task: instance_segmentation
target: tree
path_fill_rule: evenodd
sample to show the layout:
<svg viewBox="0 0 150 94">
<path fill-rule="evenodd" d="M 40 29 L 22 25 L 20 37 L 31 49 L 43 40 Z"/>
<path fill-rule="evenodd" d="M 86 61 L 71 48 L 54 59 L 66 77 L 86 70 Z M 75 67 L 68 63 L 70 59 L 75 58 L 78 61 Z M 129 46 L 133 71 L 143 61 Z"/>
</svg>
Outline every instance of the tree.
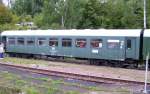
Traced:
<svg viewBox="0 0 150 94">
<path fill-rule="evenodd" d="M 124 15 L 124 19 L 123 17 L 124 21 L 123 19 L 122 22 L 125 28 L 143 28 L 143 1 L 139 0 L 136 0 L 132 1 L 134 0 L 129 0 L 126 4 L 125 8 L 126 6 L 127 8 L 125 10 Z"/>
<path fill-rule="evenodd" d="M 42 12 L 42 23 L 45 29 L 51 28 L 51 25 L 54 23 L 58 23 L 59 25 L 61 21 L 58 19 L 60 18 L 58 14 L 58 12 L 56 8 L 58 0 L 45 0 L 44 2 L 44 6 Z"/>
<path fill-rule="evenodd" d="M 72 28 L 77 28 L 77 26 L 82 17 L 82 14 L 84 7 L 86 4 L 88 0 L 66 0 L 66 6 L 64 11 L 63 11 L 65 19 L 65 28 L 71 29 Z"/>
<path fill-rule="evenodd" d="M 149 7 L 150 3 L 150 0 L 147 0 L 147 28 L 150 28 L 150 5 Z"/>
<path fill-rule="evenodd" d="M 12 14 L 11 13 L 4 5 L 0 4 L 0 25 L 3 24 L 7 23 L 11 23 L 12 19 Z"/>
<path fill-rule="evenodd" d="M 79 24 L 78 27 L 79 28 L 142 28 L 143 22 L 142 24 L 143 18 L 143 8 L 142 1 L 138 0 L 107 0 L 107 2 L 101 2 L 98 0 L 89 0 L 89 1 L 85 7 L 85 11 L 84 9 L 82 16 L 82 19 Z"/>
<path fill-rule="evenodd" d="M 83 28 L 143 28 L 143 0 L 15 0 L 15 2 L 12 6 L 12 11 L 19 16 L 21 16 L 18 18 L 23 19 L 23 20 L 30 16 L 30 20 L 34 19 L 35 24 L 40 28 L 45 29 L 50 29 L 48 28 L 55 29 L 62 29 Z M 147 1 L 147 23 L 148 29 L 150 26 L 150 5 L 149 7 L 150 1 L 148 0 Z"/>
<path fill-rule="evenodd" d="M 33 16 L 37 13 L 41 12 L 43 5 L 44 0 L 15 0 L 15 1 L 12 5 L 12 9 L 14 12 L 15 13 L 20 16 L 21 15 L 32 15 Z"/>
<path fill-rule="evenodd" d="M 85 3 L 86 5 L 87 0 L 64 0 L 66 1 L 62 0 L 45 0 L 43 6 L 42 12 L 41 13 L 36 15 L 34 20 L 36 24 L 40 27 L 42 26 L 42 27 L 44 26 L 46 28 L 50 28 L 57 27 L 57 29 L 63 29 L 76 28 L 77 24 L 78 26 L 79 21 L 81 18 L 81 14 L 83 10 Z M 39 22 L 40 21 L 42 22 Z"/>
<path fill-rule="evenodd" d="M 41 12 L 43 7 L 44 1 L 45 0 L 31 0 L 32 2 L 32 15 L 34 15 Z"/>
<path fill-rule="evenodd" d="M 104 18 L 104 17 L 106 13 L 104 10 L 105 6 L 105 4 L 99 2 L 99 0 L 89 0 L 87 4 L 86 3 L 85 8 L 82 15 L 82 19 L 79 24 L 78 27 L 79 28 L 97 28 L 102 27 L 102 25 L 105 19 Z"/>
<path fill-rule="evenodd" d="M 9 9 L 8 9 L 2 4 L 0 4 L 0 31 L 4 30 L 9 29 L 13 26 L 11 25 L 10 24 L 12 21 L 12 14 Z"/>
</svg>

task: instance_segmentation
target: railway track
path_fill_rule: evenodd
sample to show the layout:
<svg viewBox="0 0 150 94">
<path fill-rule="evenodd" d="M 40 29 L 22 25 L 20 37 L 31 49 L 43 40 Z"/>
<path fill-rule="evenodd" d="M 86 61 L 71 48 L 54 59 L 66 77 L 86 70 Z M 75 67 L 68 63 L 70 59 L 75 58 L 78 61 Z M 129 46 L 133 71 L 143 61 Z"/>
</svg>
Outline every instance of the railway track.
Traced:
<svg viewBox="0 0 150 94">
<path fill-rule="evenodd" d="M 41 69 L 28 67 L 16 65 L 3 63 L 0 63 L 0 66 L 5 66 L 18 69 L 34 73 L 35 73 L 51 76 L 56 76 L 66 78 L 72 79 L 76 79 L 80 80 L 93 82 L 100 83 L 109 83 L 114 84 L 112 83 L 127 84 L 135 84 L 144 85 L 144 82 L 132 81 L 120 79 L 116 79 L 103 77 L 99 77 L 88 75 L 82 75 L 77 73 L 75 74 L 67 72 L 63 72 L 48 70 Z M 150 83 L 147 84 L 150 85 Z"/>
</svg>

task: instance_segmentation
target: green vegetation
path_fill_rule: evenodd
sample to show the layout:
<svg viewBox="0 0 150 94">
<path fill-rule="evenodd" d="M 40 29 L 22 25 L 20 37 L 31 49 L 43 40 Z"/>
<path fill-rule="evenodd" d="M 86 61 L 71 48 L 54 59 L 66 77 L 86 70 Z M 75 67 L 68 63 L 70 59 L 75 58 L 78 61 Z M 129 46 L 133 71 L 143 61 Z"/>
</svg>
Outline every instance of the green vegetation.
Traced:
<svg viewBox="0 0 150 94">
<path fill-rule="evenodd" d="M 76 91 L 69 90 L 65 90 L 62 88 L 60 87 L 74 87 L 83 89 L 89 91 L 93 91 L 97 92 L 101 94 L 105 94 L 107 92 L 111 92 L 111 94 L 127 94 L 131 93 L 130 88 L 126 87 L 108 87 L 110 88 L 103 86 L 87 86 L 77 83 L 72 83 L 64 82 L 64 80 L 63 79 L 55 80 L 52 79 L 47 77 L 36 77 L 28 76 L 27 78 L 25 77 L 21 77 L 21 75 L 18 75 L 10 73 L 7 71 L 1 71 L 0 74 L 0 85 L 1 85 L 5 84 L 7 88 L 8 87 L 20 89 L 23 92 L 29 92 L 26 94 L 80 94 L 80 92 Z M 13 58 L 7 57 L 2 60 L 0 60 L 2 62 L 10 62 L 18 64 L 36 64 L 55 66 L 64 66 L 60 64 L 52 64 L 50 65 L 48 62 L 50 61 L 38 60 L 27 59 L 19 58 Z M 67 64 L 68 66 L 70 65 L 68 64 Z M 85 94 L 87 94 L 86 92 Z"/>
<path fill-rule="evenodd" d="M 23 25 L 19 26 L 15 24 L 29 22 L 34 22 L 37 27 L 41 29 L 67 29 L 76 28 L 80 29 L 85 28 L 142 28 L 143 26 L 143 0 L 15 0 L 15 2 L 11 3 L 11 8 L 6 8 L 1 2 L 0 5 L 0 30 L 23 29 L 28 29 L 32 28 L 29 26 Z M 147 1 L 147 25 L 149 29 L 150 27 L 150 5 L 150 1 L 148 0 Z"/>
<path fill-rule="evenodd" d="M 21 93 L 20 89 L 12 88 L 0 86 L 0 94 L 17 94 Z"/>
<path fill-rule="evenodd" d="M 104 2 L 104 0 L 103 1 L 103 2 L 104 3 L 99 3 L 99 0 L 88 0 L 90 1 L 86 4 L 85 9 L 83 12 L 82 20 L 81 21 L 79 25 L 79 28 L 142 28 L 143 26 L 143 4 L 142 6 L 143 1 L 141 0 L 107 0 L 109 2 Z M 100 1 L 102 2 L 102 0 Z"/>
<path fill-rule="evenodd" d="M 79 92 L 75 91 L 70 91 L 65 94 L 79 94 Z"/>
<path fill-rule="evenodd" d="M 38 92 L 35 88 L 31 87 L 32 88 L 27 88 L 26 91 L 27 94 L 41 94 L 39 93 Z"/>
<path fill-rule="evenodd" d="M 87 92 L 91 91 L 100 92 L 113 92 L 115 94 L 126 94 L 130 93 L 129 89 L 125 87 L 115 88 L 110 88 L 108 91 L 107 87 L 103 87 L 99 86 L 98 87 L 92 86 L 91 87 L 75 83 L 71 83 L 65 82 L 61 79 L 59 80 L 53 80 L 47 77 L 43 77 L 35 78 L 31 76 L 23 76 L 16 74 L 11 73 L 7 71 L 0 71 L 0 87 L 0 94 L 18 94 L 18 92 L 24 92 L 26 94 L 81 94 L 80 91 L 63 89 L 62 87 L 76 87 L 86 90 Z M 15 92 L 16 93 L 11 93 L 11 92 Z M 1 92 L 5 92 L 3 93 L 1 93 Z M 83 94 L 88 94 L 86 93 L 85 93 Z"/>
<path fill-rule="evenodd" d="M 0 60 L 0 61 L 9 63 L 22 64 L 43 64 L 48 65 L 48 61 L 40 60 L 28 59 L 18 58 L 14 58 L 6 57 L 2 60 Z"/>
</svg>

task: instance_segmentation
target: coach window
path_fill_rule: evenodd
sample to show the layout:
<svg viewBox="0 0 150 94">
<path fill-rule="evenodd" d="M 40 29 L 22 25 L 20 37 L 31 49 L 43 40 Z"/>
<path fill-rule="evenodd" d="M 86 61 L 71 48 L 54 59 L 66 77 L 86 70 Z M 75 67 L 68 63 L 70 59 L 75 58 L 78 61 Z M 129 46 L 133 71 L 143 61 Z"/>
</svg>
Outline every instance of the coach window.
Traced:
<svg viewBox="0 0 150 94">
<path fill-rule="evenodd" d="M 120 45 L 120 41 L 118 40 L 108 40 L 107 43 L 109 45 L 107 45 L 109 49 L 119 49 Z"/>
<path fill-rule="evenodd" d="M 129 38 L 127 41 L 127 49 L 131 49 L 131 40 Z"/>
<path fill-rule="evenodd" d="M 33 38 L 28 38 L 27 41 L 27 45 L 34 45 L 35 43 L 35 39 Z"/>
<path fill-rule="evenodd" d="M 49 41 L 49 46 L 53 46 L 57 47 L 58 45 L 58 39 L 56 38 L 50 38 Z"/>
<path fill-rule="evenodd" d="M 8 38 L 8 44 L 11 45 L 15 45 L 15 38 Z"/>
<path fill-rule="evenodd" d="M 76 45 L 76 47 L 81 48 L 85 48 L 86 46 L 86 39 L 76 39 L 76 43 L 75 41 Z"/>
<path fill-rule="evenodd" d="M 46 44 L 46 39 L 44 38 L 38 38 L 38 45 L 43 46 L 47 45 Z"/>
<path fill-rule="evenodd" d="M 91 42 L 91 47 L 94 48 L 102 48 L 102 39 L 92 39 Z"/>
<path fill-rule="evenodd" d="M 63 38 L 65 39 L 62 39 L 62 47 L 71 47 L 72 45 L 72 39 L 67 38 Z"/>
<path fill-rule="evenodd" d="M 17 38 L 17 41 L 18 45 L 24 45 L 24 38 Z"/>
</svg>

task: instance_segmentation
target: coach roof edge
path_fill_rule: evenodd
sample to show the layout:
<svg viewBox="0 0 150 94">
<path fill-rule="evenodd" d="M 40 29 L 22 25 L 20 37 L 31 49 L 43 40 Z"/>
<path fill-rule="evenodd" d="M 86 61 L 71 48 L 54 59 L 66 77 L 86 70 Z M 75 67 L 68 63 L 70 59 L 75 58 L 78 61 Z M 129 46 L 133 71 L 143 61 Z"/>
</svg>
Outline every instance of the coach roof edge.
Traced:
<svg viewBox="0 0 150 94">
<path fill-rule="evenodd" d="M 73 29 L 71 30 L 23 30 L 5 31 L 0 34 L 3 36 L 10 36 L 14 35 L 19 36 L 124 36 L 135 37 L 139 37 L 140 35 L 141 29 L 91 29 L 79 30 Z"/>
<path fill-rule="evenodd" d="M 150 37 L 150 29 L 146 29 L 144 32 L 144 37 Z"/>
</svg>

